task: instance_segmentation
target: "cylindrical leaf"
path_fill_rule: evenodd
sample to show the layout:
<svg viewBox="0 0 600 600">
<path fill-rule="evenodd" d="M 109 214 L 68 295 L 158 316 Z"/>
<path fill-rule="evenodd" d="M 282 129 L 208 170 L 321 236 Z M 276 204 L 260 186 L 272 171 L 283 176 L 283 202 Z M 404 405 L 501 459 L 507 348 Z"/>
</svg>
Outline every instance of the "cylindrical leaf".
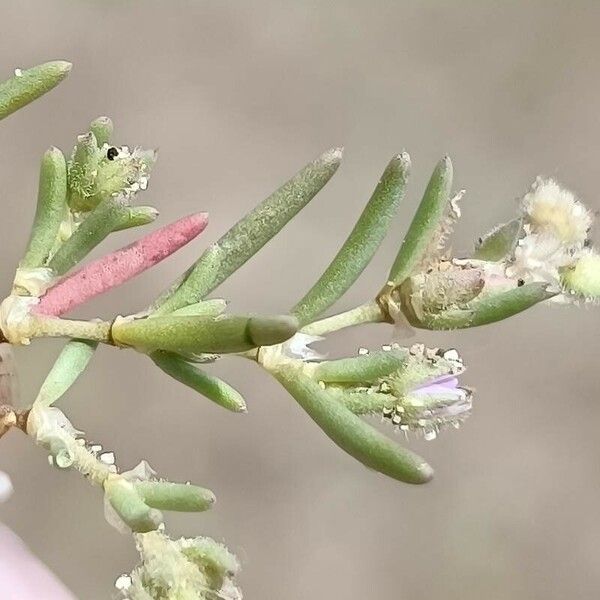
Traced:
<svg viewBox="0 0 600 600">
<path fill-rule="evenodd" d="M 246 412 L 246 403 L 239 392 L 217 377 L 208 374 L 176 354 L 160 351 L 152 353 L 150 357 L 156 365 L 173 378 L 203 395 L 217 404 L 233 412 Z"/>
<path fill-rule="evenodd" d="M 134 483 L 135 489 L 147 505 L 156 509 L 171 511 L 188 512 L 201 512 L 210 509 L 214 504 L 216 500 L 214 493 L 207 489 L 195 485 L 156 481 L 142 481 Z"/>
<path fill-rule="evenodd" d="M 92 298 L 122 284 L 165 259 L 193 239 L 204 230 L 208 222 L 208 213 L 197 213 L 183 218 L 148 234 L 137 241 L 125 247 L 87 264 L 77 271 L 67 276 L 47 291 L 33 311 L 37 314 L 45 314 L 59 316 L 86 302 Z"/>
<path fill-rule="evenodd" d="M 439 330 L 448 330 L 474 327 L 488 324 L 511 317 L 543 301 L 556 296 L 557 292 L 548 291 L 546 283 L 531 283 L 501 293 L 491 294 L 470 303 L 463 309 L 450 310 L 437 314 L 428 314 L 418 319 L 415 314 L 408 309 L 404 313 L 411 325 L 420 328 Z"/>
<path fill-rule="evenodd" d="M 213 318 L 223 314 L 227 307 L 227 302 L 223 299 L 216 298 L 204 301 L 186 306 L 171 313 L 172 316 L 201 316 Z"/>
<path fill-rule="evenodd" d="M 73 384 L 85 369 L 89 363 L 99 342 L 73 339 L 67 343 L 51 369 L 41 387 L 37 397 L 34 403 L 50 406 L 64 394 Z"/>
<path fill-rule="evenodd" d="M 398 404 L 398 400 L 392 394 L 375 392 L 371 390 L 365 392 L 357 391 L 349 391 L 343 388 L 334 388 L 328 390 L 334 398 L 340 402 L 356 415 L 382 415 L 384 409 L 392 409 Z"/>
<path fill-rule="evenodd" d="M 152 508 L 146 504 L 136 489 L 134 484 L 120 477 L 110 478 L 104 483 L 104 487 L 106 498 L 112 507 L 127 526 L 133 531 L 137 533 L 145 533 L 157 529 L 163 520 L 162 515 L 159 510 Z"/>
<path fill-rule="evenodd" d="M 180 354 L 223 353 L 242 352 L 258 346 L 281 343 L 292 337 L 297 330 L 298 322 L 294 317 L 284 315 L 280 316 L 226 316 L 215 319 L 190 316 L 170 316 L 118 321 L 112 326 L 112 335 L 115 342 L 120 345 L 133 347 L 148 354 L 158 350 L 165 350 Z"/>
<path fill-rule="evenodd" d="M 90 131 L 94 134 L 99 148 L 105 144 L 108 144 L 113 132 L 113 124 L 111 118 L 104 116 L 100 116 L 90 123 Z"/>
<path fill-rule="evenodd" d="M 309 292 L 298 303 L 291 312 L 296 315 L 302 325 L 310 322 L 337 301 L 350 287 L 370 262 L 385 236 L 404 194 L 405 186 L 410 171 L 410 158 L 406 152 L 393 158 L 388 165 L 361 216 L 344 244 L 332 262 Z"/>
<path fill-rule="evenodd" d="M 310 378 L 297 369 L 283 368 L 272 373 L 326 434 L 342 449 L 366 466 L 400 481 L 416 484 L 426 483 L 433 477 L 433 470 L 422 458 L 392 441 L 353 413 Z"/>
<path fill-rule="evenodd" d="M 387 279 L 398 285 L 410 275 L 421 260 L 432 239 L 439 227 L 447 209 L 452 184 L 453 174 L 452 164 L 449 157 L 445 157 L 437 165 L 432 175 L 423 197 L 406 235 Z"/>
<path fill-rule="evenodd" d="M 114 230 L 114 231 L 118 231 L 144 225 L 151 223 L 157 219 L 159 212 L 156 208 L 149 206 L 136 206 L 134 207 L 127 207 L 122 216 L 116 224 Z"/>
<path fill-rule="evenodd" d="M 0 84 L 0 120 L 28 104 L 52 89 L 62 81 L 71 71 L 72 64 L 65 61 L 53 61 L 36 66 L 26 70 L 17 70 L 14 77 Z"/>
<path fill-rule="evenodd" d="M 56 241 L 61 224 L 67 215 L 66 195 L 67 191 L 67 182 L 66 161 L 61 151 L 56 148 L 50 148 L 42 158 L 39 181 L 38 198 L 37 206 L 27 251 L 20 264 L 21 268 L 36 268 L 44 265 Z"/>
<path fill-rule="evenodd" d="M 315 368 L 313 375 L 317 380 L 329 383 L 342 383 L 365 384 L 374 382 L 401 368 L 406 362 L 409 350 L 402 348 L 385 351 L 379 351 L 355 357 L 321 362 Z"/>
<path fill-rule="evenodd" d="M 103 201 L 92 211 L 88 215 L 73 234 L 58 250 L 52 258 L 48 265 L 56 275 L 62 275 L 78 263 L 94 248 L 99 244 L 114 230 L 117 223 L 122 222 L 127 209 L 120 198 L 108 198 Z"/>
<path fill-rule="evenodd" d="M 158 313 L 164 314 L 201 300 L 247 261 L 281 230 L 321 189 L 335 173 L 341 161 L 342 149 L 332 149 L 308 165 L 248 214 L 219 239 L 216 245 L 222 252 L 219 271 L 215 278 L 210 267 L 214 259 L 205 252 L 200 258 L 188 271 L 181 285 L 161 300 L 161 305 L 156 307 Z"/>
</svg>

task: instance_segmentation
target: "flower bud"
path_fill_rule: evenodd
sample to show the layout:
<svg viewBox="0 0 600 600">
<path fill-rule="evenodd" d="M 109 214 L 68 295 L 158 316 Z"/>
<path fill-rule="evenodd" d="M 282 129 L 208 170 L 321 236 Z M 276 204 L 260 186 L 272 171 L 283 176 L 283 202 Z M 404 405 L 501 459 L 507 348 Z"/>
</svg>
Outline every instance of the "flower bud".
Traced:
<svg viewBox="0 0 600 600">
<path fill-rule="evenodd" d="M 562 273 L 562 282 L 568 292 L 575 295 L 583 297 L 590 300 L 596 300 L 600 299 L 600 255 L 592 251 L 586 251 L 577 262 L 574 266 L 566 269 Z"/>
<path fill-rule="evenodd" d="M 482 261 L 463 261 L 453 260 L 453 266 L 447 271 L 436 271 L 411 277 L 402 285 L 392 291 L 389 302 L 392 308 L 399 310 L 412 326 L 420 328 L 442 330 L 473 327 L 491 323 L 507 318 L 556 295 L 559 290 L 552 289 L 545 283 L 534 283 L 526 284 L 522 281 L 514 280 L 504 276 L 504 267 Z"/>
</svg>

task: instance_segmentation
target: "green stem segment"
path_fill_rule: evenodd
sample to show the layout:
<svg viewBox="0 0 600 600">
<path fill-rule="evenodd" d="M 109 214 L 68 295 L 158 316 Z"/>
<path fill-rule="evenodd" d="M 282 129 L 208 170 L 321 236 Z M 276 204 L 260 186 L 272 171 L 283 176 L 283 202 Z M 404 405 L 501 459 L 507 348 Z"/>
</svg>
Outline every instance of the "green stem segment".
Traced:
<svg viewBox="0 0 600 600">
<path fill-rule="evenodd" d="M 215 275 L 213 267 L 214 261 L 214 248 L 206 251 L 194 265 L 188 270 L 182 283 L 157 301 L 154 307 L 157 313 L 166 314 L 185 306 L 199 301 L 219 285 L 244 264 L 268 242 L 303 208 L 311 201 L 335 173 L 341 161 L 342 153 L 341 149 L 334 149 L 325 153 L 307 166 L 260 204 L 222 236 L 215 245 L 220 251 L 219 269 Z"/>
<path fill-rule="evenodd" d="M 93 342 L 101 342 L 107 344 L 112 344 L 111 329 L 111 323 L 104 321 L 94 321 L 72 320 L 53 317 L 31 315 L 28 320 L 26 331 L 22 332 L 24 336 L 29 338 L 48 337 L 63 337 L 83 340 Z"/>
<path fill-rule="evenodd" d="M 301 369 L 287 366 L 273 372 L 273 374 L 324 432 L 337 445 L 364 465 L 394 479 L 408 483 L 419 484 L 428 482 L 433 477 L 433 470 L 421 457 L 395 443 L 365 422 L 332 396 L 315 381 L 303 373 Z"/>
<path fill-rule="evenodd" d="M 350 310 L 315 322 L 302 328 L 302 332 L 310 335 L 321 336 L 346 328 L 362 324 L 386 322 L 386 318 L 377 302 L 373 301 Z"/>
<path fill-rule="evenodd" d="M 386 168 L 368 203 L 348 238 L 331 263 L 313 287 L 298 303 L 291 312 L 297 316 L 301 324 L 309 323 L 337 301 L 352 285 L 370 262 L 385 236 L 404 194 L 405 187 L 410 169 L 410 157 L 404 153 L 393 158 Z"/>
<path fill-rule="evenodd" d="M 406 235 L 390 272 L 388 281 L 397 285 L 411 275 L 423 257 L 439 227 L 447 209 L 451 190 L 453 175 L 452 163 L 449 157 L 445 157 L 437 165 L 432 175 L 423 197 Z"/>
<path fill-rule="evenodd" d="M 67 191 L 67 173 L 66 162 L 63 154 L 58 148 L 50 148 L 44 155 L 41 162 L 37 208 L 27 249 L 25 255 L 20 264 L 21 268 L 34 268 L 43 266 L 56 242 L 61 224 L 65 218 L 68 210 L 66 201 Z"/>
</svg>

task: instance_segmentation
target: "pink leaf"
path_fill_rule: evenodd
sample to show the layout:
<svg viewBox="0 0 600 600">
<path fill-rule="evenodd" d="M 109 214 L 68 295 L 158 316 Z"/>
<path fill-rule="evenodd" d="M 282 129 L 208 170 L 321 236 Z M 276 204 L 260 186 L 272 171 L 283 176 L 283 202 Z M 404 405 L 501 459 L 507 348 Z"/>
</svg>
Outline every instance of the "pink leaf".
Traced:
<svg viewBox="0 0 600 600">
<path fill-rule="evenodd" d="M 94 297 L 122 284 L 161 261 L 193 239 L 204 230 L 208 222 L 208 213 L 196 213 L 183 218 L 156 231 L 127 246 L 92 262 L 62 279 L 47 291 L 33 310 L 35 314 L 58 316 L 70 311 Z"/>
</svg>

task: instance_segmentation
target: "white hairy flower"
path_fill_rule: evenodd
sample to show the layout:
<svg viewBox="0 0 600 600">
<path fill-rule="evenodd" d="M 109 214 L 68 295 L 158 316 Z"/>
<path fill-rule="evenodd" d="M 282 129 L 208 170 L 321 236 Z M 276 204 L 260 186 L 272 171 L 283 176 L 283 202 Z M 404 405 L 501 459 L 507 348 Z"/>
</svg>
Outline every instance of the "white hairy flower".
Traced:
<svg viewBox="0 0 600 600">
<path fill-rule="evenodd" d="M 530 233 L 519 241 L 514 253 L 514 259 L 506 270 L 507 275 L 514 279 L 520 279 L 527 282 L 545 282 L 558 289 L 560 285 L 559 270 L 574 263 L 576 252 L 569 250 L 558 238 L 548 233 Z"/>
<path fill-rule="evenodd" d="M 532 233 L 548 234 L 554 237 L 567 247 L 582 247 L 587 238 L 589 230 L 592 224 L 592 216 L 583 203 L 579 201 L 572 192 L 562 187 L 554 180 L 538 177 L 532 186 L 531 190 L 523 197 L 522 208 L 526 221 L 530 226 Z"/>
</svg>

